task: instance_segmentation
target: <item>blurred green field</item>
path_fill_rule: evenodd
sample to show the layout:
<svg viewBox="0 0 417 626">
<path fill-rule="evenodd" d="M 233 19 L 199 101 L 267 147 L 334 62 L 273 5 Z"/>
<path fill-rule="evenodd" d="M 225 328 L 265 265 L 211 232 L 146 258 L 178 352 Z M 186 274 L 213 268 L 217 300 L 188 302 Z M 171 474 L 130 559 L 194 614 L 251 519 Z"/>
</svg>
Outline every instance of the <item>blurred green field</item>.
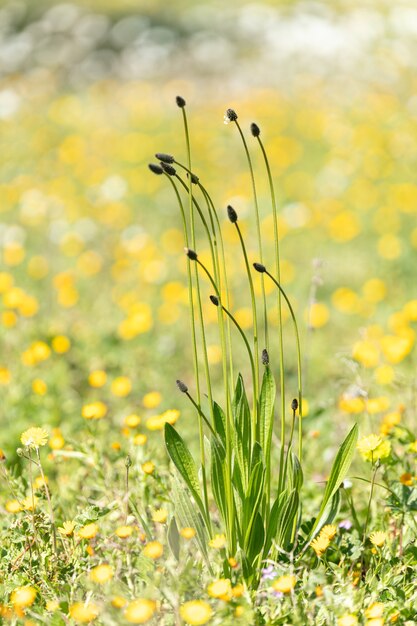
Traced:
<svg viewBox="0 0 417 626">
<path fill-rule="evenodd" d="M 34 425 L 49 432 L 47 474 L 61 496 L 57 508 L 59 523 L 76 518 L 80 524 L 97 521 L 90 507 L 110 511 L 111 526 L 122 524 L 115 511 L 123 502 L 124 461 L 131 454 L 143 511 L 170 506 L 169 470 L 161 434 L 166 420 L 176 424 L 195 452 L 198 441 L 195 414 L 174 386 L 178 377 L 194 389 L 186 281 L 186 264 L 180 216 L 172 190 L 165 177 L 152 176 L 147 166 L 160 151 L 187 161 L 180 112 L 174 102 L 179 93 L 186 99 L 191 131 L 193 168 L 211 194 L 222 221 L 232 293 L 231 308 L 243 328 L 251 334 L 252 313 L 239 242 L 225 212 L 229 203 L 237 209 L 252 263 L 258 259 L 252 188 L 241 143 L 233 125 L 223 125 L 224 110 L 233 106 L 246 133 L 254 163 L 267 267 L 273 264 L 273 233 L 268 182 L 260 153 L 249 131 L 250 122 L 257 121 L 271 162 L 278 199 L 282 281 L 297 314 L 302 338 L 306 409 L 304 424 L 308 507 L 318 499 L 312 483 L 322 483 L 328 475 L 330 459 L 350 426 L 357 420 L 362 436 L 375 432 L 388 437 L 400 422 L 410 438 L 415 431 L 417 294 L 415 276 L 417 248 L 417 126 L 416 79 L 412 62 L 415 13 L 411 2 L 399 8 L 382 3 L 325 3 L 312 7 L 296 2 L 252 4 L 240 2 L 226 8 L 224 23 L 210 21 L 222 2 L 199 7 L 186 0 L 169 5 L 175 22 L 167 20 L 164 2 L 79 2 L 80 14 L 52 1 L 31 5 L 0 2 L 0 24 L 6 24 L 0 36 L 0 58 L 7 60 L 0 76 L 0 444 L 23 498 L 26 464 L 17 455 L 21 432 Z M 221 394 L 221 357 L 216 313 L 209 301 L 211 286 L 202 278 L 203 302 L 215 394 Z M 289 314 L 285 315 L 287 391 L 290 397 L 297 395 L 296 357 Z M 277 295 L 268 289 L 271 367 L 278 376 L 278 321 L 274 305 Z M 276 24 L 263 45 L 250 23 L 267 16 Z M 250 364 L 236 334 L 233 338 L 240 370 L 247 378 Z M 198 587 L 192 567 L 178 582 L 180 595 Z M 2 571 L 5 598 L 15 585 L 28 582 L 27 571 L 8 584 L 10 569 Z M 75 27 L 89 14 L 107 16 L 82 33 Z M 210 268 L 209 247 L 199 226 L 198 253 Z M 9 485 L 3 483 L 0 510 L 11 519 Z M 152 573 L 143 562 L 143 580 L 157 588 L 163 572 Z M 89 38 L 98 38 L 74 63 L 73 47 Z M 150 487 L 143 463 L 152 461 L 160 473 Z M 137 590 L 130 575 L 119 580 L 121 595 Z M 363 514 L 367 496 L 356 483 L 353 488 Z M 287 26 L 293 33 L 282 47 L 274 42 Z M 18 614 L 13 623 L 74 623 L 67 621 L 31 621 Z M 344 58 L 359 43 L 365 57 Z M 415 460 L 401 470 L 414 482 Z M 112 608 L 101 624 L 119 623 Z M 233 623 L 225 608 L 215 623 Z M 260 278 L 255 276 L 255 289 L 260 304 Z M 183 623 L 167 615 L 164 624 Z M 47 10 L 62 7 L 52 20 Z M 364 461 L 355 461 L 355 472 L 364 468 Z M 6 521 L 2 528 L 4 541 L 9 531 Z M 67 31 L 58 24 L 67 15 Z M 84 554 L 78 572 L 86 570 Z M 337 606 L 337 592 L 328 603 Z M 37 35 L 47 33 L 44 46 Z"/>
</svg>

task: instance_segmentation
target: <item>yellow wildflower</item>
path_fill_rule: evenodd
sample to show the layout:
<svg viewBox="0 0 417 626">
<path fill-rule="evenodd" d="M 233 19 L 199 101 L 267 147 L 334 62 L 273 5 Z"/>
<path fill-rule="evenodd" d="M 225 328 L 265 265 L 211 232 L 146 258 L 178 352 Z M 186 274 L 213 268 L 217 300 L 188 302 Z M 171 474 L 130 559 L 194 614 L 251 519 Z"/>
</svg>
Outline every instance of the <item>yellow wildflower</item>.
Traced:
<svg viewBox="0 0 417 626">
<path fill-rule="evenodd" d="M 316 538 L 311 541 L 311 546 L 315 552 L 318 557 L 320 558 L 330 545 L 330 541 L 328 537 L 324 535 L 319 534 Z"/>
<path fill-rule="evenodd" d="M 370 435 L 362 438 L 357 442 L 357 447 L 361 455 L 365 460 L 375 462 L 376 460 L 385 458 L 389 456 L 391 451 L 391 445 L 389 441 L 384 439 L 380 436 L 375 434 Z"/>
<path fill-rule="evenodd" d="M 90 622 L 98 617 L 99 613 L 99 607 L 93 603 L 76 602 L 69 607 L 69 614 L 76 622 L 81 623 L 86 623 Z"/>
<path fill-rule="evenodd" d="M 194 528 L 190 527 L 185 527 L 181 529 L 180 528 L 179 533 L 180 535 L 187 540 L 192 539 L 196 534 L 196 532 Z"/>
<path fill-rule="evenodd" d="M 353 614 L 348 614 L 339 618 L 337 622 L 337 626 L 357 626 L 359 622 L 358 623 L 358 618 Z"/>
<path fill-rule="evenodd" d="M 71 521 L 63 521 L 63 526 L 58 528 L 58 531 L 62 534 L 66 536 L 72 536 L 74 532 L 75 526 L 75 522 Z"/>
<path fill-rule="evenodd" d="M 212 614 L 212 610 L 210 606 L 207 602 L 200 600 L 194 600 L 184 603 L 180 608 L 180 614 L 182 618 L 185 622 L 191 626 L 201 626 L 207 623 L 211 618 Z"/>
<path fill-rule="evenodd" d="M 163 548 L 162 544 L 158 541 L 151 541 L 144 547 L 143 552 L 144 556 L 145 556 L 154 560 L 155 560 L 161 557 L 163 553 Z"/>
<path fill-rule="evenodd" d="M 110 565 L 106 564 L 100 564 L 92 569 L 89 576 L 92 581 L 100 584 L 104 584 L 111 580 L 114 575 L 114 570 Z"/>
<path fill-rule="evenodd" d="M 31 586 L 23 586 L 15 589 L 12 593 L 10 599 L 14 607 L 23 608 L 30 606 L 34 603 L 37 595 L 37 592 L 35 588 Z"/>
<path fill-rule="evenodd" d="M 47 444 L 48 438 L 48 434 L 46 430 L 42 428 L 37 427 L 33 427 L 23 432 L 20 439 L 22 444 L 28 448 L 32 449 L 36 449 L 43 446 Z"/>
<path fill-rule="evenodd" d="M 155 469 L 155 464 L 151 461 L 145 461 L 141 466 L 142 470 L 144 473 L 149 475 L 153 473 Z"/>
<path fill-rule="evenodd" d="M 387 538 L 387 534 L 385 532 L 381 531 L 376 531 L 372 533 L 371 533 L 369 538 L 370 538 L 371 543 L 376 547 L 381 547 L 385 542 Z"/>
<path fill-rule="evenodd" d="M 207 589 L 208 595 L 214 598 L 221 599 L 225 601 L 229 601 L 231 599 L 232 595 L 231 581 L 228 579 L 218 579 L 209 585 Z"/>
<path fill-rule="evenodd" d="M 293 575 L 284 575 L 275 580 L 272 585 L 273 589 L 278 592 L 283 593 L 290 593 L 294 588 L 296 584 L 296 577 Z"/>
<path fill-rule="evenodd" d="M 152 516 L 152 520 L 157 523 L 165 523 L 167 519 L 168 515 L 168 511 L 166 509 L 162 508 L 155 511 Z"/>
<path fill-rule="evenodd" d="M 107 379 L 107 375 L 105 371 L 103 370 L 95 370 L 91 372 L 90 373 L 88 379 L 89 385 L 96 388 L 99 388 L 105 385 Z"/>
<path fill-rule="evenodd" d="M 226 545 L 226 538 L 224 534 L 215 534 L 213 538 L 208 543 L 209 547 L 217 549 L 221 549 L 225 547 Z"/>
<path fill-rule="evenodd" d="M 82 407 L 82 416 L 86 419 L 100 419 L 104 417 L 107 413 L 107 406 L 101 401 L 98 401 L 86 404 Z"/>
<path fill-rule="evenodd" d="M 156 604 L 154 601 L 147 599 L 136 599 L 129 603 L 125 610 L 124 615 L 125 619 L 130 623 L 137 624 L 142 624 L 148 622 L 153 616 L 155 612 L 156 608 Z"/>
<path fill-rule="evenodd" d="M 161 403 L 162 399 L 162 397 L 160 393 L 156 391 L 153 391 L 148 393 L 143 397 L 142 402 L 144 407 L 150 409 L 156 408 Z"/>
<path fill-rule="evenodd" d="M 116 527 L 115 533 L 118 537 L 123 539 L 127 538 L 131 536 L 133 532 L 133 527 L 128 525 L 123 525 L 117 528 Z"/>
<path fill-rule="evenodd" d="M 125 397 L 131 393 L 132 387 L 131 379 L 126 376 L 121 376 L 114 379 L 111 384 L 111 390 L 112 394 L 118 397 Z"/>
<path fill-rule="evenodd" d="M 403 485 L 408 486 L 412 486 L 413 484 L 413 475 L 407 472 L 405 473 L 403 473 L 400 477 L 400 481 Z"/>
<path fill-rule="evenodd" d="M 90 539 L 95 537 L 99 530 L 99 526 L 95 523 L 91 523 L 84 526 L 78 530 L 78 536 L 84 539 Z"/>
</svg>

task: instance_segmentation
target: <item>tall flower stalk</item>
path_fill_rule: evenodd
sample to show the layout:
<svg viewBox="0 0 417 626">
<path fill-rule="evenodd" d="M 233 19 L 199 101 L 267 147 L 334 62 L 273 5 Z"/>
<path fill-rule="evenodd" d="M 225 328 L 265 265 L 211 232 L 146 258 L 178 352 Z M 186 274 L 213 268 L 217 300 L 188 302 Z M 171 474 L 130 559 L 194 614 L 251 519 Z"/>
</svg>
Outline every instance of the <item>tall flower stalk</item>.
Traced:
<svg viewBox="0 0 417 626">
<path fill-rule="evenodd" d="M 187 382 L 177 379 L 177 387 L 188 399 L 198 418 L 200 450 L 200 469 L 196 464 L 186 442 L 172 425 L 165 424 L 165 441 L 168 454 L 175 468 L 174 485 L 174 503 L 179 523 L 196 529 L 196 540 L 210 570 L 215 566 L 208 558 L 207 541 L 215 533 L 224 532 L 226 540 L 222 575 L 230 577 L 230 564 L 237 560 L 241 563 L 243 576 L 249 589 L 253 591 L 259 586 L 261 562 L 265 559 L 289 559 L 293 562 L 304 552 L 324 523 L 330 523 L 334 516 L 339 498 L 339 488 L 348 470 L 356 444 L 357 430 L 356 425 L 347 436 L 336 457 L 324 492 L 321 506 L 308 536 L 300 540 L 302 472 L 302 394 L 301 343 L 295 314 L 289 297 L 282 287 L 279 260 L 277 209 L 271 171 L 265 150 L 260 142 L 270 185 L 274 225 L 275 275 L 267 270 L 262 261 L 263 250 L 254 171 L 246 142 L 235 112 L 229 109 L 226 116 L 237 125 L 244 147 L 251 176 L 254 198 L 260 261 L 251 266 L 247 249 L 235 209 L 229 205 L 226 214 L 236 230 L 245 266 L 245 277 L 248 284 L 253 316 L 252 335 L 244 331 L 232 309 L 227 278 L 227 264 L 219 217 L 211 197 L 192 168 L 190 139 L 184 99 L 177 97 L 177 103 L 182 110 L 186 151 L 186 166 L 169 154 L 157 153 L 160 165 L 151 164 L 150 169 L 156 174 L 164 174 L 172 185 L 180 210 L 184 233 L 196 391 L 195 400 L 189 389 Z M 214 293 L 210 295 L 211 303 L 217 308 L 222 360 L 224 395 L 223 407 L 214 400 L 208 359 L 200 282 L 201 273 L 208 279 Z M 288 308 L 294 329 L 297 358 L 297 397 L 291 402 L 292 420 L 286 425 L 285 374 L 284 345 L 282 329 L 282 300 Z M 278 290 L 278 364 L 274 359 L 274 349 L 268 335 L 265 283 L 266 278 L 273 281 Z M 265 346 L 261 354 L 259 343 L 259 324 L 252 271 L 261 272 Z M 277 366 L 280 371 L 280 442 L 278 460 L 272 443 L 275 423 L 276 386 L 272 368 Z M 237 333 L 244 345 L 248 362 L 235 381 L 233 377 L 234 358 L 232 340 L 232 331 Z M 199 257 L 196 233 L 196 220 L 200 221 L 209 245 L 212 269 Z M 293 441 L 298 410 L 299 426 L 297 453 L 293 452 Z M 200 375 L 198 357 L 200 349 L 203 357 L 206 391 Z M 245 372 L 247 364 L 251 374 L 250 394 L 246 391 Z M 188 183 L 183 180 L 173 165 L 187 173 Z M 188 197 L 189 210 L 187 215 L 182 197 L 185 192 Z M 203 394 L 207 394 L 208 412 L 202 405 Z M 180 480 L 185 488 L 177 488 Z M 260 364 L 264 371 L 260 377 Z"/>
</svg>

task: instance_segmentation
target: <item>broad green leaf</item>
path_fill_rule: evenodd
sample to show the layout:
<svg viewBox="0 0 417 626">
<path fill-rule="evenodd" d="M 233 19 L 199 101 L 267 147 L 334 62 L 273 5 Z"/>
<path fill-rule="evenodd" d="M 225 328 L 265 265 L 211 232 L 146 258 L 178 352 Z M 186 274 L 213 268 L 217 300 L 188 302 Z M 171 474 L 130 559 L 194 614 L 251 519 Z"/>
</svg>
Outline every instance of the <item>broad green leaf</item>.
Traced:
<svg viewBox="0 0 417 626">
<path fill-rule="evenodd" d="M 248 549 L 247 548 L 255 518 L 257 513 L 263 496 L 263 492 L 265 473 L 265 469 L 261 460 L 253 467 L 250 478 L 247 495 L 243 509 L 243 518 L 242 529 L 245 534 L 244 545 L 244 550 Z"/>
<path fill-rule="evenodd" d="M 261 514 L 258 511 L 255 518 L 252 531 L 245 554 L 247 561 L 247 566 L 255 572 L 260 568 L 263 550 L 265 535 L 264 525 Z"/>
<path fill-rule="evenodd" d="M 232 403 L 232 412 L 234 417 L 235 425 L 240 431 L 245 450 L 248 455 L 248 460 L 251 448 L 251 417 L 249 405 L 247 398 L 242 376 L 239 374 L 236 385 L 234 396 Z"/>
<path fill-rule="evenodd" d="M 204 519 L 200 512 L 196 508 L 186 488 L 174 474 L 173 479 L 173 499 L 175 512 L 181 527 L 190 527 L 196 529 L 196 539 L 201 552 L 204 557 L 209 568 L 211 571 L 211 567 L 208 555 L 207 548 L 209 538 Z"/>
<path fill-rule="evenodd" d="M 219 437 L 225 447 L 226 439 L 226 433 L 225 429 L 226 419 L 225 415 L 221 407 L 214 401 L 213 404 L 213 413 L 215 430 L 219 436 Z"/>
<path fill-rule="evenodd" d="M 207 515 L 201 498 L 200 485 L 198 478 L 197 469 L 193 458 L 184 441 L 170 423 L 165 423 L 165 442 L 168 454 L 188 487 L 203 515 Z"/>
<path fill-rule="evenodd" d="M 180 559 L 180 537 L 178 529 L 175 518 L 173 515 L 170 522 L 167 533 L 167 541 L 172 553 L 177 561 L 181 560 Z"/>
<path fill-rule="evenodd" d="M 298 458 L 292 451 L 289 455 L 289 463 L 288 474 L 290 490 L 295 488 L 299 494 L 300 491 L 303 484 L 303 474 L 301 465 Z"/>
<path fill-rule="evenodd" d="M 224 451 L 220 444 L 213 437 L 211 448 L 211 479 L 214 498 L 221 514 L 224 523 L 227 524 L 227 512 L 226 493 L 225 470 L 224 463 L 225 465 L 225 456 Z"/>
<path fill-rule="evenodd" d="M 270 452 L 274 417 L 274 408 L 276 392 L 276 388 L 275 381 L 269 366 L 266 366 L 263 377 L 259 399 L 259 426 L 257 430 L 259 434 L 259 441 L 264 452 L 266 464 L 268 461 Z"/>
<path fill-rule="evenodd" d="M 358 427 L 356 423 L 345 439 L 338 452 L 334 461 L 326 487 L 319 513 L 310 533 L 309 540 L 313 537 L 316 529 L 319 525 L 329 503 L 345 478 L 348 471 L 354 455 L 358 434 Z"/>
<path fill-rule="evenodd" d="M 293 539 L 293 530 L 296 524 L 299 511 L 299 495 L 296 489 L 293 489 L 283 503 L 278 520 L 276 539 L 277 543 L 282 549 L 287 550 L 289 549 Z"/>
<path fill-rule="evenodd" d="M 281 494 L 274 502 L 270 512 L 268 526 L 266 530 L 266 535 L 264 549 L 263 558 L 266 558 L 268 556 L 270 548 L 272 544 L 272 540 L 275 538 L 277 530 L 278 520 L 280 513 L 280 502 L 283 495 L 287 496 L 287 492 L 285 491 L 281 493 Z"/>
</svg>

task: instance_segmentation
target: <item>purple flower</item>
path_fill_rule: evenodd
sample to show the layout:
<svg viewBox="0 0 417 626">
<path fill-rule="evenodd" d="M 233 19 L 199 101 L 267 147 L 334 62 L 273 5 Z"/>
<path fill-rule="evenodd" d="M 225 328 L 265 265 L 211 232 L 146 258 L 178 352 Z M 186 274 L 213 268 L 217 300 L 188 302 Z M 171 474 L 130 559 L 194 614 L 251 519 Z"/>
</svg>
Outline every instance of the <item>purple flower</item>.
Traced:
<svg viewBox="0 0 417 626">
<path fill-rule="evenodd" d="M 262 581 L 268 580 L 272 580 L 276 577 L 276 573 L 274 568 L 271 564 L 269 566 L 261 570 L 262 576 Z"/>
<path fill-rule="evenodd" d="M 346 519 L 339 523 L 339 528 L 347 530 L 349 530 L 351 529 L 353 524 L 352 523 L 350 520 Z"/>
</svg>

